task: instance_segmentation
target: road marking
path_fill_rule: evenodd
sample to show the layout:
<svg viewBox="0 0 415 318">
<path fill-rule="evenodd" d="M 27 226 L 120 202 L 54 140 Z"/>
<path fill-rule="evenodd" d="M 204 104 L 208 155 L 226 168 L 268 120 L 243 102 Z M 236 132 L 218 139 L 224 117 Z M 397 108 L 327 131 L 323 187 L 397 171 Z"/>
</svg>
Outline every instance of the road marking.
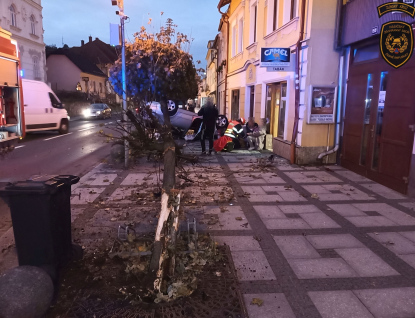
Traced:
<svg viewBox="0 0 415 318">
<path fill-rule="evenodd" d="M 14 148 L 16 149 L 20 148 L 25 147 L 25 145 L 21 145 Z"/>
<path fill-rule="evenodd" d="M 73 132 L 69 133 L 53 137 L 46 139 L 43 140 L 46 141 L 58 138 L 69 135 L 73 134 L 71 133 Z"/>
<path fill-rule="evenodd" d="M 78 129 L 79 132 L 91 129 L 95 127 L 96 126 L 90 126 L 90 127 L 79 130 Z"/>
</svg>

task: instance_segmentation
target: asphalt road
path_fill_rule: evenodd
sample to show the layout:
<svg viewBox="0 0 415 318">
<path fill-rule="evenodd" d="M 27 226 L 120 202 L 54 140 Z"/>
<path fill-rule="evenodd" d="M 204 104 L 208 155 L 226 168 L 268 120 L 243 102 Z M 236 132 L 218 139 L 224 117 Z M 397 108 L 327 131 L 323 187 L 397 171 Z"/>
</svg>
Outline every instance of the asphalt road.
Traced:
<svg viewBox="0 0 415 318">
<path fill-rule="evenodd" d="M 0 158 L 0 185 L 9 182 L 26 180 L 35 175 L 45 175 L 68 174 L 81 176 L 104 159 L 110 154 L 111 147 L 111 143 L 106 142 L 106 138 L 99 135 L 98 132 L 102 129 L 107 132 L 114 133 L 110 128 L 116 126 L 117 116 L 113 115 L 112 119 L 100 120 L 71 120 L 70 125 L 69 133 L 64 135 L 60 135 L 56 132 L 41 132 L 31 133 L 26 136 L 11 153 L 7 154 L 4 158 Z M 10 227 L 10 217 L 8 209 L 4 202 L 0 198 L 0 235 Z"/>
</svg>

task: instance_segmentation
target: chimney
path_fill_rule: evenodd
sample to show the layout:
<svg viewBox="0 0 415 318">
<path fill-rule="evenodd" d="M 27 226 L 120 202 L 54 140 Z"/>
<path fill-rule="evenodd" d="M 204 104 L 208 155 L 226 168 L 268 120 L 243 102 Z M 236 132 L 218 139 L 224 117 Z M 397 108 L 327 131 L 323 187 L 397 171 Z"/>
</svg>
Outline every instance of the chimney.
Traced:
<svg viewBox="0 0 415 318">
<path fill-rule="evenodd" d="M 89 42 L 92 42 L 92 36 L 89 36 Z"/>
<path fill-rule="evenodd" d="M 97 36 L 95 40 L 99 40 L 99 38 Z"/>
<path fill-rule="evenodd" d="M 81 40 L 81 46 L 85 45 L 84 44 L 84 40 Z"/>
</svg>

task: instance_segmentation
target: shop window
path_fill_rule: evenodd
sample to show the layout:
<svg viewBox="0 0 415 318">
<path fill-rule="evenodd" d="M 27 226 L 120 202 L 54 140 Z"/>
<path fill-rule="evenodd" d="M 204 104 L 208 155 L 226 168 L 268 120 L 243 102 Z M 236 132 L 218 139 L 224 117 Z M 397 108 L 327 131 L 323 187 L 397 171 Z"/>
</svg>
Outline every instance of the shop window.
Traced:
<svg viewBox="0 0 415 318">
<path fill-rule="evenodd" d="M 277 137 L 282 138 L 284 138 L 285 124 L 285 118 L 287 103 L 287 83 L 282 83 L 281 86 L 281 100 L 279 109 L 278 122 L 278 132 Z"/>
</svg>

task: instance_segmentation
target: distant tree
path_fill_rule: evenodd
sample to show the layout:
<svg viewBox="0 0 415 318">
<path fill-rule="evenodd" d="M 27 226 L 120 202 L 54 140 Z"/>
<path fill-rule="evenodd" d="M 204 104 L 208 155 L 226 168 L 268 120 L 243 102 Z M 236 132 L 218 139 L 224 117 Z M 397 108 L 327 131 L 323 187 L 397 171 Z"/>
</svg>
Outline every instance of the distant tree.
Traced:
<svg viewBox="0 0 415 318">
<path fill-rule="evenodd" d="M 192 56 L 187 52 L 191 42 L 185 34 L 176 31 L 172 19 L 168 19 L 165 25 L 161 27 L 159 32 L 154 34 L 150 33 L 143 27 L 134 36 L 134 42 L 126 45 L 126 56 L 127 96 L 137 101 L 154 101 L 165 102 L 168 100 L 186 100 L 189 98 L 194 98 L 197 94 L 197 72 L 193 62 Z M 117 94 L 122 95 L 121 68 L 121 61 L 119 59 L 110 72 L 110 80 Z"/>
</svg>

